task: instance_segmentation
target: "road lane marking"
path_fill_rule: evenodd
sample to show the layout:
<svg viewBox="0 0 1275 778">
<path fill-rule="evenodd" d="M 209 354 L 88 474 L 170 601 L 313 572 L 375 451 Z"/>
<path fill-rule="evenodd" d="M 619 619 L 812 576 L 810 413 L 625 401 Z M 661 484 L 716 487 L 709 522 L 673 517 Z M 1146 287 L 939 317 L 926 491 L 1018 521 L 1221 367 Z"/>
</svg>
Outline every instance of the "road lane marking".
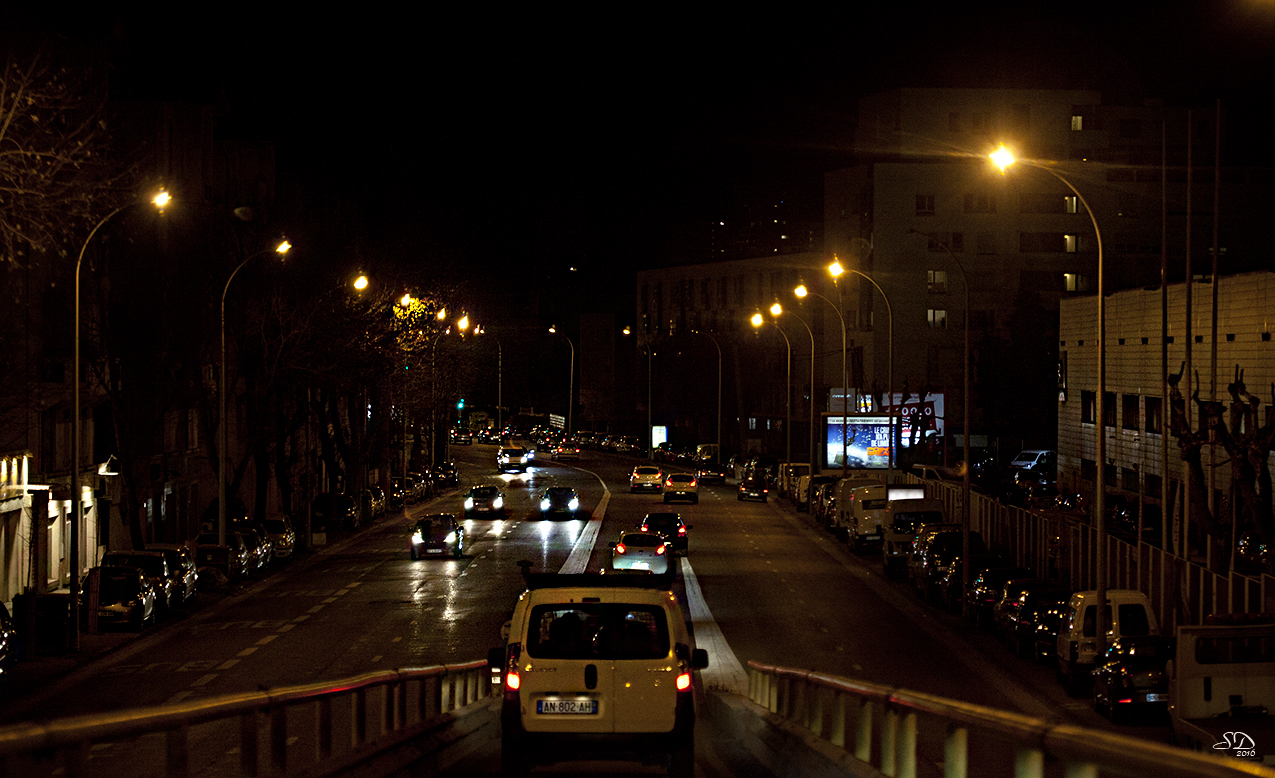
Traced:
<svg viewBox="0 0 1275 778">
<path fill-rule="evenodd" d="M 191 684 L 194 687 L 202 687 L 218 677 L 218 674 L 210 674 L 202 677 Z"/>
<path fill-rule="evenodd" d="M 266 645 L 278 638 L 278 635 L 272 635 L 261 639 L 255 644 L 259 646 Z"/>
<path fill-rule="evenodd" d="M 575 574 L 585 572 L 600 530 L 605 513 L 611 494 L 603 482 L 604 493 L 595 510 L 578 537 L 568 558 L 558 573 L 562 574 Z"/>
<path fill-rule="evenodd" d="M 256 652 L 259 649 L 256 647 L 250 647 L 243 650 L 236 655 L 242 657 L 248 656 Z"/>
<path fill-rule="evenodd" d="M 239 663 L 239 659 L 231 659 L 224 662 L 215 669 L 220 670 L 228 670 L 232 668 Z"/>
<path fill-rule="evenodd" d="M 681 569 L 694 636 L 697 646 L 705 649 L 709 656 L 709 666 L 700 671 L 706 689 L 719 689 L 744 696 L 748 696 L 748 677 L 744 668 L 729 646 L 707 605 L 689 560 L 681 558 Z"/>
</svg>

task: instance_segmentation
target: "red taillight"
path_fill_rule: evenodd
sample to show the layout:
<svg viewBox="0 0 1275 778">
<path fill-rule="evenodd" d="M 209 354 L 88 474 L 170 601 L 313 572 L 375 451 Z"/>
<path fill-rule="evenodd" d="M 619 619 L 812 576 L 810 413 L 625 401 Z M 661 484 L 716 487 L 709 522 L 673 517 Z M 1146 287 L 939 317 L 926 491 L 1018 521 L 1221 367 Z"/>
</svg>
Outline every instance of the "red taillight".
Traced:
<svg viewBox="0 0 1275 778">
<path fill-rule="evenodd" d="M 657 555 L 661 555 L 665 553 L 667 547 L 663 544 L 660 544 L 656 549 Z"/>
<path fill-rule="evenodd" d="M 513 643 L 508 646 L 506 657 L 505 680 L 505 688 L 506 692 L 517 692 L 520 688 L 521 683 L 520 676 L 517 669 L 517 664 L 520 658 L 521 648 L 521 643 Z"/>
<path fill-rule="evenodd" d="M 520 688 L 520 677 L 517 671 L 509 671 L 506 675 L 506 688 L 510 691 L 518 691 Z"/>
<path fill-rule="evenodd" d="M 673 486 L 673 482 L 672 479 L 668 479 L 665 483 L 665 487 L 669 487 Z"/>
<path fill-rule="evenodd" d="M 615 552 L 622 555 L 626 553 L 626 548 L 623 543 L 617 543 L 615 547 Z"/>
<path fill-rule="evenodd" d="M 697 486 L 697 480 L 695 480 L 693 479 L 690 483 L 689 485 L 693 487 L 696 486 Z"/>
<path fill-rule="evenodd" d="M 691 686 L 692 680 L 690 672 L 683 672 L 677 676 L 675 684 L 678 691 L 687 691 Z"/>
<path fill-rule="evenodd" d="M 1121 699 L 1115 700 L 1119 704 L 1128 704 L 1133 702 L 1132 698 L 1127 698 L 1125 699 Z"/>
<path fill-rule="evenodd" d="M 681 536 L 685 536 L 687 533 L 686 527 L 683 526 L 678 528 L 678 535 Z"/>
<path fill-rule="evenodd" d="M 644 532 L 649 531 L 648 528 L 647 524 L 643 523 L 639 528 L 639 530 Z"/>
</svg>

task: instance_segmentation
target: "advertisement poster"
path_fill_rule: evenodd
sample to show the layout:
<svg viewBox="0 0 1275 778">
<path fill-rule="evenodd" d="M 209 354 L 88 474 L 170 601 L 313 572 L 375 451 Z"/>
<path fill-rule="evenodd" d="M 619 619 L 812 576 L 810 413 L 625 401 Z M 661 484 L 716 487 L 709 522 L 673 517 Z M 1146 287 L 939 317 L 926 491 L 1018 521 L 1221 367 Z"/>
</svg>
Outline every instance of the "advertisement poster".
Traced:
<svg viewBox="0 0 1275 778">
<path fill-rule="evenodd" d="M 889 467 L 890 449 L 889 418 L 883 413 L 871 414 L 852 414 L 844 419 L 848 443 L 845 449 L 849 468 L 870 468 L 885 469 Z M 903 405 L 899 410 L 898 422 L 901 426 L 902 446 L 906 448 L 911 444 L 914 426 L 918 428 L 918 440 L 943 435 L 943 395 L 928 395 L 923 401 L 913 401 Z M 843 415 L 824 414 L 824 467 L 841 467 L 843 448 L 842 441 Z M 895 402 L 901 401 L 901 395 L 896 393 Z"/>
</svg>

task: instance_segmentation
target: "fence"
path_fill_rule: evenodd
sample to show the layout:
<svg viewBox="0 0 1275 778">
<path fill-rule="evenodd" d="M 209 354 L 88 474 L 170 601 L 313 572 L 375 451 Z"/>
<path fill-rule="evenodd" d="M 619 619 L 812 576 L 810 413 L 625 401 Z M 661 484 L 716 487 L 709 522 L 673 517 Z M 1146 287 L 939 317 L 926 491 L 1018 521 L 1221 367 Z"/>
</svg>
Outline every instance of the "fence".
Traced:
<svg viewBox="0 0 1275 778">
<path fill-rule="evenodd" d="M 328 774 L 448 720 L 448 714 L 491 694 L 490 670 L 485 659 L 467 663 L 377 672 L 337 681 L 240 694 L 161 706 L 17 725 L 0 730 L 0 775 L 43 776 L 137 775 L 179 778 L 198 774 L 259 776 Z M 238 764 L 222 764 L 227 746 L 238 738 Z"/>
<path fill-rule="evenodd" d="M 1051 764 L 1050 774 L 1059 774 L 1053 763 L 1060 763 L 1067 778 L 1097 778 L 1101 774 L 1171 778 L 1239 778 L 1243 776 L 1275 777 L 1275 769 L 1230 758 L 1195 752 L 1070 725 L 1061 725 L 969 703 L 813 672 L 748 662 L 750 700 L 852 755 L 855 759 L 895 778 L 917 778 L 920 760 L 942 761 L 945 778 L 1013 776 L 1017 778 L 1044 778 L 1047 763 Z"/>
<path fill-rule="evenodd" d="M 1275 577 L 1264 574 L 1256 577 L 1233 573 L 1219 575 L 1198 564 L 1146 543 L 1132 544 L 1112 535 L 1106 536 L 1107 587 L 1135 589 L 1145 592 L 1152 602 L 1163 630 L 1170 634 L 1179 625 L 1200 625 L 1212 614 L 1275 611 Z M 979 532 L 990 549 L 1008 556 L 1013 563 L 1065 581 L 1076 591 L 1096 588 L 1098 535 L 1095 527 L 1074 516 L 1054 515 L 1002 504 L 992 497 L 971 491 L 970 530 Z M 961 484 L 920 479 L 907 474 L 907 481 L 924 485 L 928 496 L 943 500 L 949 516 L 961 516 Z"/>
</svg>

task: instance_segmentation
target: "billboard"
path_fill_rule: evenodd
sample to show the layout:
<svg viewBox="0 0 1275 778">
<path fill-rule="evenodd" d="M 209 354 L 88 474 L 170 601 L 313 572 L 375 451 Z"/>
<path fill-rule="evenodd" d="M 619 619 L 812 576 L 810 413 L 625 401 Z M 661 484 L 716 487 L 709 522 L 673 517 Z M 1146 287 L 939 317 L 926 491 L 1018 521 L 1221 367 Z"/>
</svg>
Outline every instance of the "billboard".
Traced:
<svg viewBox="0 0 1275 778">
<path fill-rule="evenodd" d="M 847 441 L 845 449 L 849 468 L 874 468 L 885 469 L 889 467 L 891 439 L 889 432 L 889 418 L 884 411 L 877 413 L 851 414 L 847 417 L 840 414 L 824 414 L 823 455 L 822 467 L 837 468 L 842 467 L 842 424 L 844 418 Z M 914 426 L 918 427 L 918 440 L 943 435 L 943 394 L 928 394 L 924 400 L 903 404 L 898 410 L 903 448 L 910 446 Z M 902 401 L 901 393 L 895 393 L 895 404 Z"/>
</svg>

